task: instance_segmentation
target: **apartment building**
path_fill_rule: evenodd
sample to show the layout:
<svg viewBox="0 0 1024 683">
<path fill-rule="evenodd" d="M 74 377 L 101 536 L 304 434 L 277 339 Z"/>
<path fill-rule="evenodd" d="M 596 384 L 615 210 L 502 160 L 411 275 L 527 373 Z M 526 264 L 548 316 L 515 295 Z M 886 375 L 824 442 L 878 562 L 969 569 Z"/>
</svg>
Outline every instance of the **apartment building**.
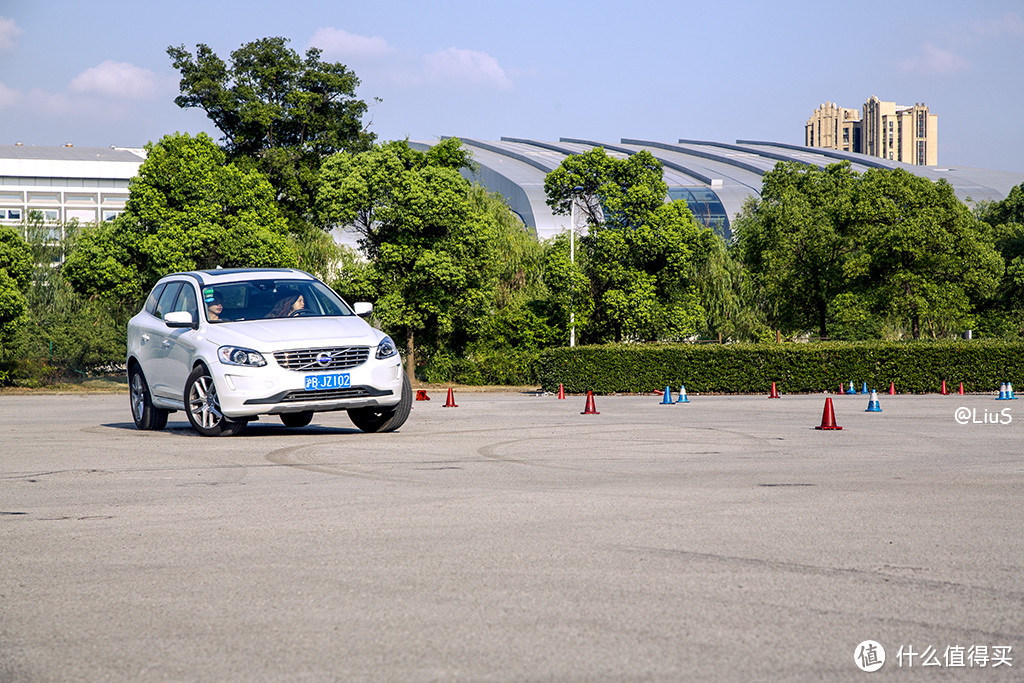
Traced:
<svg viewBox="0 0 1024 683">
<path fill-rule="evenodd" d="M 860 110 L 842 107 L 830 102 L 818 106 L 805 127 L 805 145 L 809 147 L 819 147 L 848 152 L 855 152 L 859 153 L 862 147 L 861 136 L 861 125 Z"/>
<path fill-rule="evenodd" d="M 817 147 L 864 154 L 887 160 L 922 166 L 938 165 L 938 130 L 937 115 L 931 114 L 927 105 L 920 103 L 910 106 L 882 101 L 874 95 L 865 102 L 862 117 L 860 111 L 841 107 L 830 102 L 819 106 L 805 124 L 805 146 Z"/>
</svg>

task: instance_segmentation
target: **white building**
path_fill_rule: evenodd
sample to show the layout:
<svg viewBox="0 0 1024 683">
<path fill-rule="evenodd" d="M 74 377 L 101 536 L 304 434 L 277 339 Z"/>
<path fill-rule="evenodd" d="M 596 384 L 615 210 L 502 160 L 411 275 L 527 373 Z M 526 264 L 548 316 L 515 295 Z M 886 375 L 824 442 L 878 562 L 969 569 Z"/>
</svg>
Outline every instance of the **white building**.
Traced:
<svg viewBox="0 0 1024 683">
<path fill-rule="evenodd" d="M 62 225 L 76 219 L 80 223 L 92 223 L 111 219 L 123 211 L 128 197 L 128 180 L 136 175 L 145 157 L 145 150 L 124 148 L 76 148 L 69 144 L 63 147 L 40 147 L 17 145 L 0 145 L 0 224 L 20 224 L 37 210 L 45 222 Z"/>
</svg>

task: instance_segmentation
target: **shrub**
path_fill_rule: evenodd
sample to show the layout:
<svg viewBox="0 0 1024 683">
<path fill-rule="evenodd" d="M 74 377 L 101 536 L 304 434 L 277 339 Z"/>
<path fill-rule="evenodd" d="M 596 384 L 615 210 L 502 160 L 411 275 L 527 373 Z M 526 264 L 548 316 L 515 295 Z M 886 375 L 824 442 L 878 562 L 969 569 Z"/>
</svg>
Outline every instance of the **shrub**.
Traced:
<svg viewBox="0 0 1024 683">
<path fill-rule="evenodd" d="M 953 384 L 963 382 L 965 391 L 994 391 L 1003 381 L 1024 380 L 1024 343 L 993 340 L 968 341 L 886 342 L 828 342 L 816 343 L 701 345 L 612 345 L 551 349 L 541 352 L 536 365 L 538 382 L 547 390 L 555 391 L 561 382 L 567 391 L 606 393 L 645 392 L 682 384 L 691 392 L 714 393 L 765 393 L 774 381 L 780 391 L 791 393 L 821 392 L 854 382 L 858 389 L 864 381 L 870 388 L 887 389 L 891 381 L 902 392 L 936 392 L 943 381 Z"/>
</svg>

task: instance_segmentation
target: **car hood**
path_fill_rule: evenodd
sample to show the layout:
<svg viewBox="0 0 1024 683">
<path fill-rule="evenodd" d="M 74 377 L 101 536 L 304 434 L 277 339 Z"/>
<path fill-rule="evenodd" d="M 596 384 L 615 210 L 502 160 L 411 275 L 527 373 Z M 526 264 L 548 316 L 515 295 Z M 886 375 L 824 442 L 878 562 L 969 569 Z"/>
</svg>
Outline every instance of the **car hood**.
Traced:
<svg viewBox="0 0 1024 683">
<path fill-rule="evenodd" d="M 374 329 L 361 318 L 355 316 L 314 318 L 309 317 L 230 322 L 208 326 L 207 339 L 214 344 L 244 346 L 259 351 L 271 351 L 301 348 L 317 348 L 343 346 L 366 346 L 375 347 L 385 335 Z"/>
</svg>

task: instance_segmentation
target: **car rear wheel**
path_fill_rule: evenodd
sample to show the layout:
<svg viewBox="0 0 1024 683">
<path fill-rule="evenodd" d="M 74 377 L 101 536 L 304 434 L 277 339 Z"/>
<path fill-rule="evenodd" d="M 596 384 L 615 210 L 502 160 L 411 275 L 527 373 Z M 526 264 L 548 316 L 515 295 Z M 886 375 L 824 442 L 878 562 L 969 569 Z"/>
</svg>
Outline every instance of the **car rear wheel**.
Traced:
<svg viewBox="0 0 1024 683">
<path fill-rule="evenodd" d="M 168 411 L 153 406 L 148 386 L 142 371 L 138 366 L 133 366 L 129 371 L 130 402 L 133 419 L 137 428 L 141 430 L 162 430 L 166 425 L 168 418 Z"/>
<path fill-rule="evenodd" d="M 313 417 L 313 411 L 305 411 L 307 412 L 291 413 L 282 413 L 280 416 L 281 421 L 286 427 L 297 428 L 307 426 L 311 421 Z"/>
<path fill-rule="evenodd" d="M 348 410 L 349 418 L 357 428 L 365 432 L 390 432 L 396 430 L 404 424 L 408 417 L 411 409 L 412 397 L 411 385 L 407 376 L 403 373 L 402 393 L 400 402 L 395 406 L 387 408 L 377 408 L 373 407 Z"/>
<path fill-rule="evenodd" d="M 189 376 L 186 381 L 184 395 L 187 416 L 193 428 L 203 436 L 231 436 L 240 433 L 245 427 L 245 421 L 233 421 L 222 414 L 213 379 L 206 367 L 198 366 Z"/>
</svg>

